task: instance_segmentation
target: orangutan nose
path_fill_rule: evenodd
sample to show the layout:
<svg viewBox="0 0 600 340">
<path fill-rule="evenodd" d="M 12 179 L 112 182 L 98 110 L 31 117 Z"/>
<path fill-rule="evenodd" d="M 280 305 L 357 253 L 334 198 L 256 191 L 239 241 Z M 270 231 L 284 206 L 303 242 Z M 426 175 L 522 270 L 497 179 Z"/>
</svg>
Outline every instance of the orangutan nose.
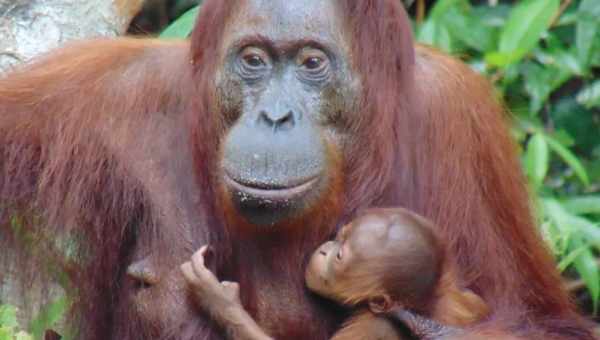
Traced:
<svg viewBox="0 0 600 340">
<path fill-rule="evenodd" d="M 293 112 L 290 110 L 280 114 L 276 113 L 272 113 L 265 111 L 261 111 L 258 118 L 258 125 L 267 128 L 271 129 L 274 131 L 289 131 L 295 126 L 296 122 Z"/>
</svg>

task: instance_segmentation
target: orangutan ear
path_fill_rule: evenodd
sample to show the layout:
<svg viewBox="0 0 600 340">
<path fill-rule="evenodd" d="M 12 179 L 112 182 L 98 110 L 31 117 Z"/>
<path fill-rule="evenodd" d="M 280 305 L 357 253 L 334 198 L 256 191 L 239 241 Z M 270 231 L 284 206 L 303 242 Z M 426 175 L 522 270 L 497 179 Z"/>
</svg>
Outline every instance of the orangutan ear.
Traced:
<svg viewBox="0 0 600 340">
<path fill-rule="evenodd" d="M 390 312 L 395 306 L 394 302 L 391 297 L 387 294 L 382 294 L 369 298 L 368 302 L 369 304 L 369 309 L 375 314 L 381 314 Z"/>
</svg>

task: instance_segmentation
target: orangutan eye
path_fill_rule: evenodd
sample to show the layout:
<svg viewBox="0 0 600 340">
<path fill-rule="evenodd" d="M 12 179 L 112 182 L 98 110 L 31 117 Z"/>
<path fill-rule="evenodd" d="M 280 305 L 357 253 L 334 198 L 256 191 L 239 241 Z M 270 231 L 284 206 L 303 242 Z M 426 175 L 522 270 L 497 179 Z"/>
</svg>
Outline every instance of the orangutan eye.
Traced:
<svg viewBox="0 0 600 340">
<path fill-rule="evenodd" d="M 298 62 L 300 75 L 302 79 L 313 82 L 322 82 L 327 80 L 330 74 L 330 62 L 328 56 L 322 50 L 314 48 L 305 48 L 298 54 Z"/>
<path fill-rule="evenodd" d="M 307 69 L 310 70 L 315 70 L 319 68 L 323 65 L 324 61 L 321 58 L 317 57 L 310 57 L 304 61 L 302 65 Z"/>
<path fill-rule="evenodd" d="M 336 255 L 336 259 L 339 261 L 341 261 L 342 260 L 343 252 L 342 248 L 340 248 L 337 253 Z"/>
<path fill-rule="evenodd" d="M 239 71 L 242 76 L 247 79 L 251 79 L 255 80 L 261 78 L 269 68 L 270 62 L 269 54 L 262 49 L 257 47 L 250 46 L 243 49 L 239 56 Z"/>
<path fill-rule="evenodd" d="M 255 54 L 251 55 L 244 56 L 244 61 L 246 65 L 252 68 L 258 68 L 262 66 L 265 66 L 266 64 L 261 57 Z"/>
</svg>

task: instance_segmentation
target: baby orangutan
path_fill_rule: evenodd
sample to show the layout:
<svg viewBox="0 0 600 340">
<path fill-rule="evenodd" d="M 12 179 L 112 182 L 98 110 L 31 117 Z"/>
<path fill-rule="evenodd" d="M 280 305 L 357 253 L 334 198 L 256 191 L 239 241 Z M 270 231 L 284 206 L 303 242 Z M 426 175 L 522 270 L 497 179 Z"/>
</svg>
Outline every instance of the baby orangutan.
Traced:
<svg viewBox="0 0 600 340">
<path fill-rule="evenodd" d="M 312 256 L 306 270 L 306 283 L 309 289 L 320 295 L 350 307 L 358 307 L 356 313 L 332 338 L 336 340 L 359 339 L 401 339 L 400 330 L 402 326 L 421 339 L 464 339 L 460 327 L 474 323 L 487 315 L 488 308 L 481 298 L 468 290 L 459 288 L 453 266 L 446 256 L 445 247 L 435 235 L 433 225 L 425 219 L 405 209 L 396 208 L 392 209 L 372 209 L 343 228 L 334 241 L 327 242 L 318 248 Z M 208 247 L 203 247 L 181 269 L 200 305 L 207 312 L 224 328 L 231 339 L 272 339 L 256 323 L 244 309 L 239 300 L 239 287 L 233 282 L 219 282 L 212 272 L 204 266 L 204 256 Z"/>
</svg>

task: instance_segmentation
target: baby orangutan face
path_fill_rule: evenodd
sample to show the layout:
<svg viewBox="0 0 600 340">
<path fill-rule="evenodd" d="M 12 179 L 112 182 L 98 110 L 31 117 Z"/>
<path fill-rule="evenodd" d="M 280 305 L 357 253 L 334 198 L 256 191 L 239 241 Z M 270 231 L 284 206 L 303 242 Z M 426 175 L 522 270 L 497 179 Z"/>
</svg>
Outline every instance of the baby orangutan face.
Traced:
<svg viewBox="0 0 600 340">
<path fill-rule="evenodd" d="M 390 309 L 394 301 L 402 301 L 403 305 L 417 304 L 428 299 L 432 292 L 439 277 L 442 258 L 431 227 L 425 220 L 403 209 L 372 209 L 343 228 L 334 241 L 329 241 L 318 248 L 312 256 L 306 270 L 305 278 L 308 288 L 320 295 L 342 304 L 353 305 L 363 302 L 369 302 L 372 308 Z"/>
</svg>

